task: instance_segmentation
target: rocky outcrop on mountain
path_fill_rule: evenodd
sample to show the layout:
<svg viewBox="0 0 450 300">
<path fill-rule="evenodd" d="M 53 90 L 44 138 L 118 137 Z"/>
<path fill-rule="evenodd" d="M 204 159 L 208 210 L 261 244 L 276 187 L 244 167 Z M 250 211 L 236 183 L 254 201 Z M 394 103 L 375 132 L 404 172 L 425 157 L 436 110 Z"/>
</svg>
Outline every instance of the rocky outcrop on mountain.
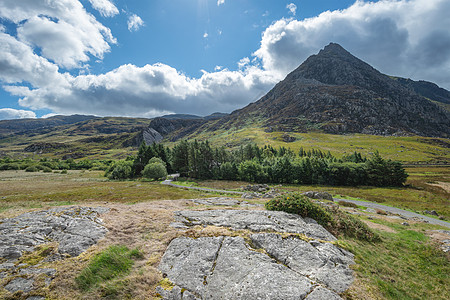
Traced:
<svg viewBox="0 0 450 300">
<path fill-rule="evenodd" d="M 186 135 L 192 132 L 200 126 L 205 122 L 203 119 L 191 118 L 167 118 L 159 117 L 152 120 L 147 128 L 143 130 L 141 135 L 142 139 L 138 137 L 138 145 L 144 141 L 146 145 L 150 145 L 154 143 L 159 143 L 164 137 L 173 132 L 177 131 L 182 135 Z M 175 136 L 172 140 L 176 140 L 179 136 Z"/>
<path fill-rule="evenodd" d="M 181 211 L 176 213 L 176 219 L 184 223 L 186 228 L 201 224 L 227 227 L 236 230 L 251 230 L 246 234 L 241 232 L 240 235 L 192 238 L 182 237 L 174 239 L 169 245 L 159 266 L 162 275 L 174 285 L 170 288 L 158 287 L 156 292 L 165 299 L 336 299 L 342 298 L 338 295 L 348 289 L 353 279 L 349 265 L 354 263 L 352 254 L 321 239 L 334 240 L 335 238 L 311 219 L 305 220 L 298 216 L 281 212 L 237 210 L 215 210 L 211 211 Z"/>
<path fill-rule="evenodd" d="M 102 224 L 99 214 L 107 212 L 107 208 L 71 207 L 69 208 L 56 208 L 48 210 L 31 212 L 23 214 L 14 218 L 0 219 L 0 281 L 8 292 L 13 293 L 19 292 L 28 293 L 40 288 L 48 287 L 56 273 L 55 269 L 42 267 L 41 263 L 53 261 L 79 255 L 94 244 L 106 234 L 107 230 Z"/>
<path fill-rule="evenodd" d="M 441 88 L 437 85 L 431 82 L 421 80 L 417 81 L 412 80 L 399 77 L 393 77 L 396 81 L 405 87 L 413 91 L 418 94 L 431 100 L 447 104 L 450 104 L 450 91 L 443 88 Z"/>
<path fill-rule="evenodd" d="M 349 53 L 338 44 L 331 43 L 317 54 L 310 57 L 295 70 L 258 101 L 223 118 L 220 123 L 211 123 L 210 127 L 215 130 L 219 128 L 228 129 L 244 126 L 253 120 L 257 121 L 270 131 L 303 132 L 310 130 L 321 130 L 328 133 L 338 134 L 349 133 L 361 133 L 379 135 L 409 135 L 414 134 L 423 136 L 450 137 L 450 114 L 432 102 L 388 76 L 381 73 L 369 65 Z"/>
</svg>

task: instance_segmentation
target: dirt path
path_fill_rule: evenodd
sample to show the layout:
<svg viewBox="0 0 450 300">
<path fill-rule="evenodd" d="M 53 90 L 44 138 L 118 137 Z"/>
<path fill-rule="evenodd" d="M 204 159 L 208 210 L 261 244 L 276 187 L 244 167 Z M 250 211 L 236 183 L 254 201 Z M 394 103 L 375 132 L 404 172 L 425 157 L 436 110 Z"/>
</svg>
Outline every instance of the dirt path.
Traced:
<svg viewBox="0 0 450 300">
<path fill-rule="evenodd" d="M 450 228 L 450 223 L 442 220 L 440 220 L 419 214 L 412 212 L 393 207 L 387 206 L 380 204 L 372 202 L 353 200 L 344 199 L 338 198 L 333 198 L 334 201 L 343 201 L 353 203 L 357 205 L 366 207 L 370 208 L 383 210 L 394 214 L 398 214 L 407 218 L 418 218 L 426 221 L 431 224 L 438 225 Z"/>
<path fill-rule="evenodd" d="M 243 192 L 235 191 L 231 191 L 215 189 L 206 188 L 198 187 L 192 187 L 174 184 L 172 180 L 168 179 L 164 181 L 161 184 L 172 186 L 174 187 L 188 189 L 193 190 L 197 190 L 202 191 L 219 193 L 232 194 L 242 195 L 245 193 Z"/>
</svg>

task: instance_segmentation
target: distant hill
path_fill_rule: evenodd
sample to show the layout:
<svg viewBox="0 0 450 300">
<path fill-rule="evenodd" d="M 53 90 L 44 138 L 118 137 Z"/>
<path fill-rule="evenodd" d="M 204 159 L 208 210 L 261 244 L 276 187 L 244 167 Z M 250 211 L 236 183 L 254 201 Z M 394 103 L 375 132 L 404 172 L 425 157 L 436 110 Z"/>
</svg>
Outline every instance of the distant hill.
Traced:
<svg viewBox="0 0 450 300">
<path fill-rule="evenodd" d="M 251 125 L 261 127 L 268 131 L 297 132 L 318 131 L 335 134 L 359 133 L 377 135 L 414 135 L 440 137 L 448 137 L 450 133 L 450 114 L 436 104 L 415 92 L 414 88 L 405 86 L 401 82 L 381 73 L 366 63 L 352 55 L 338 44 L 331 43 L 317 54 L 311 56 L 295 70 L 259 100 L 220 119 L 201 126 L 201 130 L 212 131 L 220 129 L 236 129 Z M 434 90 L 434 95 L 442 101 L 446 99 L 442 90 Z M 197 131 L 193 136 L 202 133 Z M 431 89 L 426 90 L 431 94 Z M 422 89 L 422 95 L 426 91 Z"/>
<path fill-rule="evenodd" d="M 24 119 L 2 120 L 0 122 L 0 137 L 22 132 L 32 132 L 30 131 L 38 132 L 44 129 L 49 129 L 58 126 L 78 123 L 84 121 L 99 118 L 94 116 L 80 115 L 72 115 L 68 116 L 58 115 L 52 117 L 41 119 L 43 118 L 35 119 Z"/>
</svg>

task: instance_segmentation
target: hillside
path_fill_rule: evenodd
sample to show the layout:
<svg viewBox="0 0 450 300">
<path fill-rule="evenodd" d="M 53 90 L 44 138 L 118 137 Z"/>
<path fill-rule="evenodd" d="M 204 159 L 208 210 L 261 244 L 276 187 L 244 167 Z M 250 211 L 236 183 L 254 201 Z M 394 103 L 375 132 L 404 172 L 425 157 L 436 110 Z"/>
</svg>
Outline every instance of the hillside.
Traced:
<svg viewBox="0 0 450 300">
<path fill-rule="evenodd" d="M 0 120 L 0 137 L 4 137 L 8 136 L 12 134 L 19 134 L 42 133 L 48 131 L 55 127 L 65 125 L 74 124 L 80 122 L 90 120 L 98 118 L 94 116 L 79 115 L 75 115 L 67 116 L 57 115 L 49 118 L 31 119 Z"/>
<path fill-rule="evenodd" d="M 33 128 L 26 130 L 18 131 L 21 126 L 13 127 L 17 124 L 21 124 L 21 122 L 11 122 L 23 120 L 11 120 L 0 123 L 0 128 L 6 131 L 5 124 L 12 128 L 12 132 L 8 135 L 0 136 L 0 154 L 16 156 L 31 156 L 35 155 L 52 156 L 63 158 L 102 157 L 105 158 L 124 157 L 137 148 L 142 138 L 140 138 L 144 129 L 148 127 L 150 119 L 140 118 L 106 117 L 102 118 L 98 117 L 89 118 L 76 122 L 67 124 Z M 48 124 L 45 122 L 40 122 L 46 120 L 37 119 L 33 121 L 37 124 Z"/>
</svg>

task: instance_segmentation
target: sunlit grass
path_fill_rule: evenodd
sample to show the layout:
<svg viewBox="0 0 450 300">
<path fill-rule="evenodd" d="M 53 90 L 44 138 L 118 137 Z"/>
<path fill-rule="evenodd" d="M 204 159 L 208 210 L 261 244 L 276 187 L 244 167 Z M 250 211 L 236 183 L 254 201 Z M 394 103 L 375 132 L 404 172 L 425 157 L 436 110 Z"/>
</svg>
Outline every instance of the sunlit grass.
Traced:
<svg viewBox="0 0 450 300">
<path fill-rule="evenodd" d="M 263 128 L 252 125 L 252 127 L 247 127 L 235 130 L 225 130 L 221 129 L 213 132 L 207 131 L 196 133 L 188 138 L 195 138 L 201 140 L 207 139 L 215 145 L 225 145 L 229 147 L 237 147 L 243 144 L 250 143 L 255 143 L 260 146 L 269 145 L 276 147 L 283 146 L 291 149 L 297 152 L 302 146 L 304 150 L 319 149 L 326 152 L 329 151 L 335 156 L 340 157 L 346 154 L 350 154 L 356 151 L 368 156 L 377 151 L 385 158 L 407 162 L 450 161 L 450 153 L 449 149 L 435 143 L 432 138 L 414 136 L 410 137 L 384 136 L 379 136 L 359 134 L 334 135 L 317 132 L 301 133 L 296 133 L 290 132 L 286 134 L 296 138 L 295 142 L 284 142 L 282 136 L 287 133 L 281 132 L 265 132 Z M 445 142 L 450 143 L 449 139 L 440 138 Z"/>
</svg>

